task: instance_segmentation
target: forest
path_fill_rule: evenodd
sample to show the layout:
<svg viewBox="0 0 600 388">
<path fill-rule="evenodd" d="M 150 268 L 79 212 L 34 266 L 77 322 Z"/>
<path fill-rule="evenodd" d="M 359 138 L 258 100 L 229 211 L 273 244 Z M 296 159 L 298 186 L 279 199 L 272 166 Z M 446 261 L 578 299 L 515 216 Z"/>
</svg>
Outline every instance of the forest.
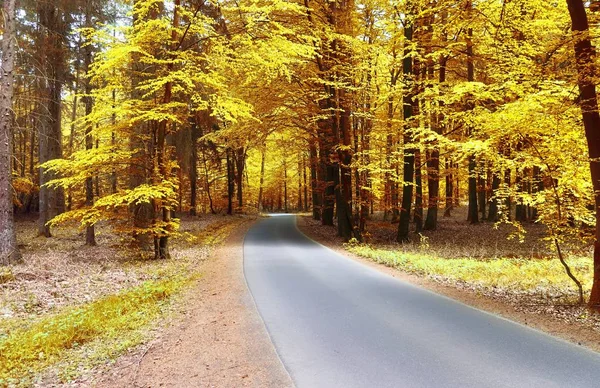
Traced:
<svg viewBox="0 0 600 388">
<path fill-rule="evenodd" d="M 139 0 L 3 0 L 0 112 L 0 287 L 14 281 L 11 271 L 30 258 L 32 247 L 54 239 L 73 238 L 75 251 L 85 246 L 101 248 L 110 234 L 122 248 L 147 261 L 174 261 L 173 244 L 193 238 L 184 221 L 219 215 L 233 219 L 270 213 L 303 213 L 332 238 L 337 236 L 358 254 L 373 255 L 378 235 L 385 229 L 388 249 L 400 251 L 413 244 L 424 247 L 452 223 L 463 225 L 476 236 L 481 230 L 506 229 L 508 237 L 527 247 L 532 227 L 545 259 L 556 263 L 577 293 L 577 303 L 596 311 L 600 305 L 600 119 L 596 86 L 599 82 L 600 1 L 562 0 Z M 577 266 L 585 261 L 586 274 Z"/>
</svg>

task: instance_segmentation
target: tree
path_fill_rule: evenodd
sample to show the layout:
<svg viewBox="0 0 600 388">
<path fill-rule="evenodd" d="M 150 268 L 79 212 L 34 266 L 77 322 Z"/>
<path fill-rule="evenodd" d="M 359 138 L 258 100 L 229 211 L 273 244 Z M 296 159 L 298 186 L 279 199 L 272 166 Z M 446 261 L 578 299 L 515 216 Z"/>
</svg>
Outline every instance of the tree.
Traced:
<svg viewBox="0 0 600 388">
<path fill-rule="evenodd" d="M 38 10 L 40 25 L 40 47 L 42 58 L 42 77 L 46 85 L 44 98 L 47 105 L 40 121 L 39 150 L 39 160 L 41 164 L 51 160 L 62 158 L 62 131 L 61 124 L 62 98 L 61 98 L 66 71 L 66 47 L 65 39 L 67 35 L 69 16 L 60 6 L 64 5 L 58 0 L 50 0 L 39 3 Z M 46 184 L 56 177 L 49 171 L 40 171 L 39 176 L 40 182 L 39 211 L 39 234 L 47 237 L 51 236 L 49 221 L 64 211 L 65 205 L 64 191 L 62 187 L 50 187 Z"/>
<path fill-rule="evenodd" d="M 588 147 L 592 185 L 594 192 L 595 214 L 596 222 L 594 248 L 594 280 L 588 305 L 596 309 L 600 308 L 600 118 L 597 95 L 594 80 L 596 73 L 595 59 L 596 53 L 591 41 L 589 25 L 583 0 L 567 0 L 568 9 L 572 24 L 571 28 L 574 39 L 574 49 L 578 76 L 577 83 L 579 90 L 579 102 L 582 112 L 584 129 Z"/>
<path fill-rule="evenodd" d="M 410 11 L 404 21 L 405 50 L 403 64 L 403 73 L 407 87 L 404 93 L 403 105 L 404 133 L 404 151 L 402 205 L 400 212 L 400 218 L 397 235 L 397 242 L 407 242 L 409 238 L 410 217 L 413 199 L 413 188 L 415 165 L 415 152 L 412 123 L 413 112 L 415 92 L 415 73 L 413 67 L 412 49 L 410 45 L 414 39 L 414 33 L 415 23 L 413 19 L 415 16 L 415 7 L 406 7 Z"/>
<path fill-rule="evenodd" d="M 16 262 L 20 259 L 20 253 L 17 243 L 13 212 L 12 166 L 11 162 L 12 148 L 13 110 L 12 103 L 14 85 L 15 43 L 16 36 L 15 27 L 15 0 L 6 0 L 3 5 L 4 27 L 2 43 L 2 55 L 0 87 L 1 92 L 0 99 L 0 264 L 4 265 Z"/>
</svg>

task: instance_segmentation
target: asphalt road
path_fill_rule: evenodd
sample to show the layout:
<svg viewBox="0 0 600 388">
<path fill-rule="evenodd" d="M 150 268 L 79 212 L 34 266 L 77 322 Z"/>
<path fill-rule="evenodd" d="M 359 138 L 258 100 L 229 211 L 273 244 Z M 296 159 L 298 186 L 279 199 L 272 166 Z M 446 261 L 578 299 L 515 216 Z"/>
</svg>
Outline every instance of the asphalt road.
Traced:
<svg viewBox="0 0 600 388">
<path fill-rule="evenodd" d="M 401 281 L 337 254 L 305 237 L 296 227 L 294 216 L 283 215 L 263 219 L 248 232 L 244 246 L 244 269 L 248 285 L 278 353 L 298 388 L 337 387 L 442 387 L 478 388 L 497 387 L 600 387 L 600 355 L 528 328 Z"/>
</svg>

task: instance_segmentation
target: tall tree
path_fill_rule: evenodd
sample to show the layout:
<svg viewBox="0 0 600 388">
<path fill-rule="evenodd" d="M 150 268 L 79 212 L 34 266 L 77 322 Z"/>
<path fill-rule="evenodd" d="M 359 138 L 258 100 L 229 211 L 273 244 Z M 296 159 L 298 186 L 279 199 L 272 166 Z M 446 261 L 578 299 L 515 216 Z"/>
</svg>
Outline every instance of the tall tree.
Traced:
<svg viewBox="0 0 600 388">
<path fill-rule="evenodd" d="M 0 264 L 4 265 L 16 262 L 20 259 L 20 252 L 17 244 L 13 210 L 12 170 L 11 166 L 12 144 L 13 112 L 14 69 L 16 50 L 15 0 L 5 0 L 3 5 L 4 27 L 2 45 L 2 55 L 0 88 L 2 92 L 0 96 Z"/>
<path fill-rule="evenodd" d="M 411 44 L 413 41 L 413 34 L 415 27 L 415 23 L 413 19 L 415 16 L 414 8 L 412 1 L 407 7 L 408 13 L 404 22 L 405 50 L 403 64 L 403 73 L 407 87 L 404 93 L 403 104 L 404 134 L 404 146 L 403 150 L 404 154 L 402 203 L 400 211 L 400 217 L 397 235 L 397 242 L 407 242 L 409 238 L 410 217 L 413 199 L 413 188 L 415 165 L 415 152 L 412 123 L 415 87 L 413 65 L 412 49 Z"/>
<path fill-rule="evenodd" d="M 596 57 L 596 52 L 591 40 L 589 24 L 583 0 L 567 0 L 568 9 L 572 23 L 571 27 L 574 38 L 574 49 L 578 74 L 579 102 L 582 112 L 584 129 L 588 147 L 592 185 L 594 191 L 595 213 L 596 220 L 594 250 L 594 272 L 592 289 L 588 305 L 596 309 L 600 308 L 600 117 L 595 82 L 597 74 L 595 63 Z"/>
<path fill-rule="evenodd" d="M 47 109 L 42 114 L 43 118 L 40 122 L 39 151 L 39 158 L 40 164 L 62 157 L 62 132 L 61 121 L 63 84 L 66 76 L 66 41 L 68 24 L 66 12 L 61 8 L 63 4 L 58 0 L 49 0 L 38 3 L 38 9 L 40 28 L 40 45 L 42 60 L 42 77 L 46 86 L 45 100 Z M 52 172 L 40 170 L 39 219 L 39 234 L 47 237 L 51 236 L 50 227 L 48 223 L 52 218 L 64 211 L 65 202 L 63 187 L 48 187 L 47 183 L 56 177 Z"/>
</svg>

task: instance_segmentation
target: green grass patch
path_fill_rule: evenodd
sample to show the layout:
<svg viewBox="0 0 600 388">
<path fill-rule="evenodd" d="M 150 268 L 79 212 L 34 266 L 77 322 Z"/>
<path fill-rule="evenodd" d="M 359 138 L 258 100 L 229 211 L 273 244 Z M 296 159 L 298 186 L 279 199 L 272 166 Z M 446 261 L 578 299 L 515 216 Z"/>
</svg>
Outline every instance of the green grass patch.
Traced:
<svg viewBox="0 0 600 388">
<path fill-rule="evenodd" d="M 382 264 L 410 273 L 431 277 L 440 277 L 451 280 L 458 281 L 490 288 L 500 288 L 512 291 L 528 293 L 543 293 L 555 296 L 571 296 L 576 294 L 576 287 L 566 274 L 564 268 L 557 259 L 496 258 L 487 260 L 468 258 L 447 258 L 432 256 L 425 251 L 422 253 L 397 251 L 375 248 L 365 245 L 347 244 L 346 249 L 350 252 Z M 567 260 L 575 275 L 582 281 L 584 288 L 588 293 L 591 288 L 593 264 L 591 258 L 573 257 Z"/>
<path fill-rule="evenodd" d="M 13 385 L 26 385 L 35 374 L 65 358 L 69 352 L 93 341 L 103 342 L 117 339 L 128 347 L 137 344 L 141 339 L 139 330 L 146 327 L 159 317 L 166 302 L 186 284 L 190 281 L 190 277 L 180 277 L 166 280 L 148 281 L 139 286 L 117 294 L 111 295 L 82 306 L 68 308 L 30 323 L 23 320 L 2 323 L 0 327 L 0 386 Z"/>
</svg>

